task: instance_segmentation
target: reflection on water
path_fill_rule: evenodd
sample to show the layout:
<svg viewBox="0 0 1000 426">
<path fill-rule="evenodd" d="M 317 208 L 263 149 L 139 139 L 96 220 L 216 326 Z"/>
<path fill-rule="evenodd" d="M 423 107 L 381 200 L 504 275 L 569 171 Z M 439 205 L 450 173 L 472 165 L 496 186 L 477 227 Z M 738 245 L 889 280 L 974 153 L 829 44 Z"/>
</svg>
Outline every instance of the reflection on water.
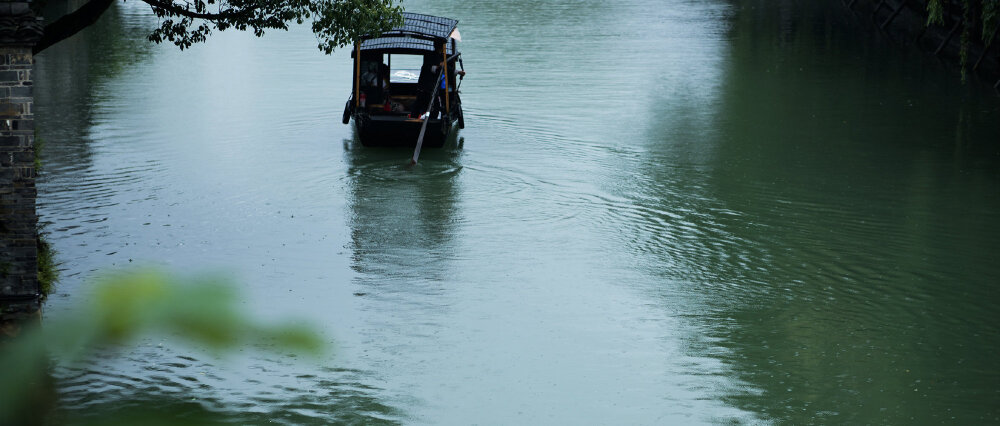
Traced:
<svg viewBox="0 0 1000 426">
<path fill-rule="evenodd" d="M 338 118 L 350 90 L 349 51 L 322 57 L 304 27 L 258 40 L 226 32 L 187 52 L 144 43 L 141 30 L 156 24 L 140 4 L 120 3 L 93 31 L 38 57 L 38 122 L 49 147 L 46 172 L 39 183 L 41 217 L 50 225 L 65 277 L 48 309 L 68 309 L 87 293 L 84 278 L 105 267 L 151 262 L 181 269 L 228 269 L 244 287 L 247 307 L 265 318 L 293 311 L 322 326 L 335 340 L 337 355 L 311 366 L 288 356 L 245 356 L 219 361 L 151 340 L 83 369 L 58 369 L 64 415 L 77 415 L 143 400 L 190 400 L 236 423 L 322 424 L 327 422 L 669 424 L 734 422 L 835 423 L 993 422 L 998 415 L 996 352 L 1000 336 L 992 314 L 997 268 L 999 102 L 972 84 L 963 87 L 946 67 L 864 35 L 852 19 L 819 5 L 763 1 L 660 2 L 656 1 L 428 2 L 413 0 L 407 10 L 459 18 L 468 75 L 462 87 L 467 126 L 448 148 L 424 151 L 416 168 L 407 165 L 410 151 L 361 148 Z"/>
<path fill-rule="evenodd" d="M 406 150 L 378 149 L 365 150 L 355 145 L 345 151 L 348 163 L 347 173 L 350 180 L 351 236 L 353 255 L 352 267 L 373 285 L 386 284 L 382 279 L 397 278 L 405 280 L 443 281 L 447 262 L 456 257 L 451 242 L 454 232 L 453 228 L 461 215 L 456 209 L 455 181 L 461 170 L 458 155 L 445 149 L 432 151 L 424 158 L 428 163 L 411 166 L 400 160 L 408 154 Z"/>
<path fill-rule="evenodd" d="M 346 142 L 344 154 L 347 165 L 351 266 L 357 273 L 354 280 L 361 313 L 368 319 L 359 331 L 364 345 L 378 347 L 380 351 L 365 351 L 364 359 L 377 365 L 396 363 L 404 353 L 417 350 L 442 329 L 448 327 L 446 312 L 453 301 L 450 289 L 455 260 L 461 256 L 455 252 L 454 235 L 463 214 L 456 204 L 456 181 L 461 172 L 460 152 L 449 148 L 425 151 L 419 164 L 414 166 L 407 164 L 408 151 L 397 149 L 368 149 L 355 142 Z M 406 324 L 406 328 L 398 329 L 399 324 Z"/>
<path fill-rule="evenodd" d="M 996 190 L 1000 132 L 996 99 L 977 97 L 978 87 L 963 87 L 944 69 L 922 76 L 918 70 L 943 68 L 921 56 L 907 57 L 887 45 L 860 52 L 847 46 L 870 45 L 855 22 L 812 6 L 771 7 L 749 1 L 758 7 L 741 9 L 734 21 L 733 51 L 718 112 L 713 171 L 707 183 L 721 214 L 711 214 L 726 232 L 714 248 L 689 257 L 711 274 L 706 281 L 719 284 L 706 290 L 721 303 L 704 319 L 707 330 L 727 350 L 722 358 L 750 387 L 727 398 L 737 405 L 770 418 L 799 423 L 825 419 L 858 423 L 879 419 L 888 423 L 928 422 L 978 422 L 997 417 L 996 363 L 991 354 L 1000 342 L 1000 330 L 991 318 L 993 299 L 1000 199 Z"/>
</svg>

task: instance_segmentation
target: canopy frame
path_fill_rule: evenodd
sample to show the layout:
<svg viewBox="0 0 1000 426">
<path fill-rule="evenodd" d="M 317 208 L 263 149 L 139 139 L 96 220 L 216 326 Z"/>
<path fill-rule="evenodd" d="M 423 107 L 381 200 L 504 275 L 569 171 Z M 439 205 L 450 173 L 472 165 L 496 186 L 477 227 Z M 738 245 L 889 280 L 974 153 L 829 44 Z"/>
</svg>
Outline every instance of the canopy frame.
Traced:
<svg viewBox="0 0 1000 426">
<path fill-rule="evenodd" d="M 395 54 L 423 54 L 439 52 L 441 43 L 445 44 L 449 55 L 454 53 L 454 43 L 447 43 L 458 24 L 458 20 L 454 19 L 407 12 L 402 13 L 404 19 L 403 24 L 383 33 L 377 37 L 362 36 L 360 43 L 360 48 L 352 52 L 352 57 L 361 52 L 377 52 Z"/>
</svg>

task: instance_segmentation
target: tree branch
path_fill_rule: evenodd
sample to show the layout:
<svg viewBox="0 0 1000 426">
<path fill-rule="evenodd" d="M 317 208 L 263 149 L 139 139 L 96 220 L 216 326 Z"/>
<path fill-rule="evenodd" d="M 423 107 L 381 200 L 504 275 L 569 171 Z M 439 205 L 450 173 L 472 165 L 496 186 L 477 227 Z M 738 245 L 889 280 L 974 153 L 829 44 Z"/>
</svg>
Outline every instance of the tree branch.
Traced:
<svg viewBox="0 0 1000 426">
<path fill-rule="evenodd" d="M 73 12 L 63 16 L 50 24 L 45 26 L 43 35 L 37 44 L 33 48 L 33 54 L 36 55 L 50 46 L 72 36 L 80 31 L 96 22 L 101 15 L 105 12 L 114 0 L 91 0 Z"/>
<path fill-rule="evenodd" d="M 215 13 L 203 13 L 193 12 L 187 9 L 182 8 L 178 6 L 171 1 L 149 0 L 140 0 L 153 7 L 162 9 L 168 12 L 185 17 L 214 21 L 222 19 L 230 18 L 250 13 L 259 7 L 245 9 L 237 12 L 232 9 L 228 9 Z"/>
</svg>

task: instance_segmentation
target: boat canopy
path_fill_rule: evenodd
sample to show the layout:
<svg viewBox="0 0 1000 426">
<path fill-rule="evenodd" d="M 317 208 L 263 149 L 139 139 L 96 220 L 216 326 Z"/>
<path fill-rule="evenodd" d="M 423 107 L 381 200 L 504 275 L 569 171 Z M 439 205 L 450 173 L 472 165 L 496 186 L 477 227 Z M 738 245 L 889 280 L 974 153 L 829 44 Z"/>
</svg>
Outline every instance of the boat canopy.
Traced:
<svg viewBox="0 0 1000 426">
<path fill-rule="evenodd" d="M 404 20 L 403 24 L 390 30 L 375 38 L 363 38 L 360 48 L 362 52 L 373 52 L 403 54 L 422 54 L 439 51 L 436 48 L 437 43 L 446 43 L 448 55 L 454 54 L 453 43 L 447 43 L 457 26 L 458 20 L 415 13 L 404 12 L 402 15 Z"/>
</svg>

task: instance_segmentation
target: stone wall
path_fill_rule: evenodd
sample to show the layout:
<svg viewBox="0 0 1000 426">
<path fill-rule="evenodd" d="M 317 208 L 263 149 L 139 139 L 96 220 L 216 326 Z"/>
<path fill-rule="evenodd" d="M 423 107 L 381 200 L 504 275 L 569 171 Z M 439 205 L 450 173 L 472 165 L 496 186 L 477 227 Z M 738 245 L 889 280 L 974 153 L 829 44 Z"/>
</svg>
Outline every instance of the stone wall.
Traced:
<svg viewBox="0 0 1000 426">
<path fill-rule="evenodd" d="M 34 129 L 32 76 L 33 64 L 32 47 L 41 34 L 41 24 L 29 8 L 28 2 L 1 2 L 0 7 L 0 338 L 16 332 L 24 318 L 36 316 L 39 309 L 40 297 L 37 276 L 37 227 L 34 155 Z"/>
</svg>

